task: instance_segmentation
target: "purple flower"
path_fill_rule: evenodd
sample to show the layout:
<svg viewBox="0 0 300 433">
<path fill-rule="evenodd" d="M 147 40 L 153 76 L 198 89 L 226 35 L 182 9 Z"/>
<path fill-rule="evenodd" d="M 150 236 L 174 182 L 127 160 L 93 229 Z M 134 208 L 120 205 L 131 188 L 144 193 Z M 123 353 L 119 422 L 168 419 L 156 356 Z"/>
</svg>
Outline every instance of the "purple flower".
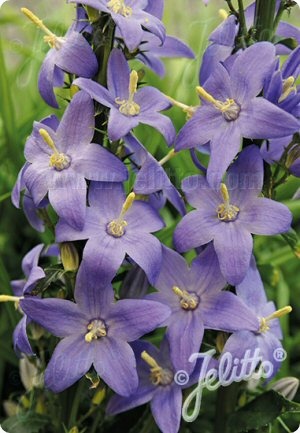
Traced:
<svg viewBox="0 0 300 433">
<path fill-rule="evenodd" d="M 157 213 L 149 204 L 135 199 L 135 193 L 129 194 L 126 200 L 122 184 L 113 184 L 97 182 L 91 182 L 88 199 L 90 205 L 87 209 L 86 220 L 81 232 L 68 225 L 67 220 L 60 220 L 56 228 L 56 237 L 58 242 L 88 239 L 82 258 L 89 263 L 93 263 L 94 269 L 102 269 L 102 278 L 106 278 L 111 281 L 127 254 L 145 271 L 150 282 L 154 281 L 160 271 L 161 261 L 161 245 L 157 238 L 150 234 L 163 228 L 163 222 Z"/>
<path fill-rule="evenodd" d="M 279 163 L 282 156 L 286 149 L 291 143 L 293 139 L 293 135 L 279 139 L 274 139 L 267 142 L 264 142 L 261 148 L 261 153 L 264 160 L 270 164 Z M 297 177 L 300 177 L 300 143 L 297 143 L 289 149 L 285 162 L 285 166 L 289 171 L 292 174 Z"/>
<path fill-rule="evenodd" d="M 163 42 L 165 38 L 165 29 L 161 21 L 150 13 L 146 12 L 147 1 L 141 0 L 68 0 L 68 2 L 83 4 L 91 7 L 103 12 L 110 14 L 126 45 L 129 51 L 134 51 L 142 41 L 145 29 L 154 34 Z"/>
<path fill-rule="evenodd" d="M 170 347 L 176 369 L 183 369 L 189 373 L 194 369 L 196 363 L 189 362 L 190 355 L 199 352 L 205 328 L 230 332 L 242 329 L 256 330 L 258 326 L 258 321 L 243 303 L 233 293 L 221 291 L 225 285 L 225 280 L 220 271 L 218 260 L 212 245 L 209 245 L 192 263 L 190 268 L 182 256 L 168 248 L 163 247 L 163 258 L 161 272 L 155 285 L 159 292 L 149 295 L 147 299 L 155 300 L 167 305 L 171 308 L 172 313 L 165 323 L 167 327 L 167 336 L 170 342 Z"/>
<path fill-rule="evenodd" d="M 248 307 L 255 315 L 259 321 L 259 328 L 254 331 L 241 330 L 231 335 L 224 346 L 223 353 L 230 352 L 232 356 L 239 359 L 243 359 L 246 351 L 250 349 L 252 356 L 257 348 L 261 351 L 259 354 L 264 361 L 269 361 L 273 366 L 273 373 L 268 377 L 269 379 L 274 376 L 280 367 L 282 360 L 275 354 L 282 351 L 282 347 L 281 343 L 282 335 L 280 324 L 278 318 L 283 316 L 291 311 L 291 307 L 286 307 L 277 311 L 273 302 L 268 302 L 260 275 L 256 267 L 254 256 L 251 260 L 251 265 L 244 280 L 236 288 L 237 295 Z M 223 359 L 221 355 L 220 362 Z"/>
<path fill-rule="evenodd" d="M 157 129 L 165 138 L 169 146 L 174 141 L 176 133 L 173 125 L 170 119 L 158 112 L 166 109 L 170 107 L 170 102 L 161 92 L 154 88 L 149 86 L 137 90 L 138 79 L 138 75 L 135 70 L 131 71 L 122 51 L 118 49 L 114 49 L 110 56 L 108 64 L 108 89 L 90 80 L 82 78 L 74 80 L 74 84 L 84 90 L 94 99 L 103 105 L 110 108 L 110 112 L 108 124 L 108 136 L 110 140 L 115 141 L 120 139 L 126 135 L 140 123 L 149 125 Z"/>
<path fill-rule="evenodd" d="M 218 257 L 222 273 L 228 282 L 233 285 L 239 284 L 244 278 L 249 267 L 253 245 L 252 234 L 263 235 L 273 235 L 288 231 L 293 217 L 287 207 L 282 204 L 266 198 L 259 197 L 263 184 L 263 161 L 258 148 L 253 145 L 246 148 L 240 155 L 238 159 L 228 170 L 228 189 L 225 184 L 221 184 L 220 192 L 210 188 L 206 179 L 201 176 L 193 176 L 184 180 L 182 187 L 190 204 L 197 209 L 186 215 L 176 228 L 174 235 L 175 247 L 180 251 L 186 251 L 192 248 L 204 245 L 213 240 L 215 249 Z"/>
<path fill-rule="evenodd" d="M 152 301 L 136 300 L 124 300 L 114 303 L 114 291 L 110 285 L 101 287 L 98 282 L 101 277 L 92 267 L 81 266 L 77 276 L 75 291 L 75 303 L 66 300 L 26 298 L 20 302 L 24 312 L 33 320 L 62 340 L 57 346 L 47 367 L 45 374 L 45 385 L 54 392 L 60 392 L 72 385 L 89 371 L 92 365 L 103 380 L 114 390 L 122 395 L 127 396 L 135 392 L 138 385 L 138 379 L 134 354 L 128 342 L 133 341 L 156 328 L 165 320 L 169 313 L 169 309 L 161 304 Z"/>
<path fill-rule="evenodd" d="M 174 364 L 172 355 L 170 354 L 168 340 L 164 338 L 159 350 L 151 344 L 145 341 L 139 341 L 132 344 L 136 357 L 137 367 L 139 378 L 139 385 L 135 393 L 128 397 L 122 397 L 117 395 L 112 397 L 107 406 L 107 415 L 114 415 L 131 409 L 144 404 L 150 402 L 153 417 L 160 430 L 164 433 L 177 433 L 180 426 L 182 402 L 182 389 L 189 387 L 203 377 L 195 374 L 185 386 L 181 386 L 173 379 L 177 371 Z"/>
<path fill-rule="evenodd" d="M 300 46 L 290 53 L 281 70 L 279 60 L 275 64 L 272 72 L 266 81 L 264 88 L 264 97 L 279 107 L 297 117 L 300 115 L 300 91 L 297 90 L 296 82 L 300 72 Z"/>
<path fill-rule="evenodd" d="M 163 196 L 176 208 L 181 215 L 185 215 L 185 205 L 181 196 L 175 187 L 171 182 L 168 175 L 162 165 L 176 154 L 172 151 L 161 161 L 157 161 L 145 148 L 132 134 L 129 134 L 124 137 L 125 145 L 131 154 L 130 158 L 139 169 L 135 182 L 134 189 L 135 193 L 148 195 L 160 191 L 162 191 Z"/>
<path fill-rule="evenodd" d="M 237 56 L 229 72 L 221 63 L 218 64 L 210 78 L 205 82 L 205 89 L 198 86 L 198 91 L 204 102 L 203 106 L 198 108 L 191 120 L 183 127 L 178 136 L 175 149 L 179 150 L 205 144 L 210 141 L 211 154 L 207 174 L 208 183 L 212 186 L 218 186 L 226 170 L 231 162 L 239 151 L 242 137 L 254 139 L 275 138 L 291 134 L 299 129 L 299 121 L 295 118 L 263 98 L 257 96 L 263 87 L 264 81 L 271 68 L 275 58 L 275 50 L 273 44 L 262 42 L 253 45 Z"/>
<path fill-rule="evenodd" d="M 154 35 L 148 32 L 144 32 L 144 36 L 143 41 L 139 47 L 139 51 L 136 57 L 161 77 L 165 75 L 166 70 L 164 64 L 160 58 L 172 58 L 177 57 L 194 58 L 195 56 L 192 50 L 183 42 L 180 39 L 167 35 L 163 43 Z"/>
<path fill-rule="evenodd" d="M 39 206 L 47 193 L 51 204 L 59 216 L 67 220 L 69 224 L 79 229 L 83 227 L 86 209 L 86 194 L 87 188 L 85 179 L 118 182 L 125 180 L 127 176 L 127 171 L 123 163 L 117 158 L 99 145 L 91 142 L 94 132 L 94 107 L 91 98 L 84 92 L 79 92 L 73 98 L 56 130 L 43 123 L 35 122 L 33 132 L 25 144 L 25 156 L 30 165 L 23 171 L 23 181 L 34 201 L 35 206 Z"/>
<path fill-rule="evenodd" d="M 11 281 L 11 286 L 16 297 L 20 297 L 29 294 L 33 290 L 37 283 L 46 276 L 42 268 L 37 265 L 44 246 L 43 244 L 39 244 L 27 253 L 22 260 L 22 269 L 26 279 L 16 280 Z M 16 327 L 13 334 L 14 348 L 15 352 L 19 355 L 23 353 L 27 355 L 33 355 L 33 352 L 27 336 L 27 325 L 31 322 L 25 314 Z"/>
<path fill-rule="evenodd" d="M 83 35 L 76 30 L 77 23 L 72 25 L 64 37 L 57 36 L 45 26 L 41 20 L 26 8 L 22 8 L 23 13 L 46 34 L 44 41 L 48 43 L 51 48 L 47 54 L 40 71 L 38 83 L 40 94 L 47 103 L 54 108 L 58 108 L 58 104 L 54 92 L 53 87 L 62 87 L 64 84 L 64 72 L 75 74 L 81 77 L 90 78 L 94 76 L 98 69 L 98 63 L 95 55 L 91 47 Z"/>
</svg>

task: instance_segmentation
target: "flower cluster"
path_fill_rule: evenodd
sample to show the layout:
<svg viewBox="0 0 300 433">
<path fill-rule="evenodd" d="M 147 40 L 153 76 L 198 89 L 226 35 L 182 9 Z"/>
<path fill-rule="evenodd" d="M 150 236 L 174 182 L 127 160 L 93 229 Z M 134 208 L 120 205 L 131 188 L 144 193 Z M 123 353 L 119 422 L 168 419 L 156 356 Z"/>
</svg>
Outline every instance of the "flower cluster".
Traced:
<svg viewBox="0 0 300 433">
<path fill-rule="evenodd" d="M 18 207 L 23 194 L 23 208 L 32 226 L 40 231 L 49 229 L 58 250 L 53 254 L 42 244 L 35 247 L 23 258 L 23 270 L 26 280 L 12 282 L 14 296 L 0 295 L 0 301 L 15 301 L 23 316 L 14 333 L 15 348 L 19 354 L 39 357 L 38 347 L 33 346 L 31 326 L 34 322 L 60 339 L 45 369 L 45 387 L 58 394 L 93 371 L 116 393 L 108 402 L 107 413 L 113 415 L 149 402 L 156 423 L 163 433 L 177 433 L 180 425 L 182 402 L 182 387 L 175 380 L 177 370 L 185 370 L 190 378 L 183 388 L 189 388 L 199 380 L 200 365 L 189 357 L 199 352 L 208 330 L 231 334 L 224 344 L 217 344 L 219 362 L 228 351 L 241 360 L 245 351 L 259 348 L 263 359 L 274 364 L 273 376 L 280 367 L 280 361 L 274 362 L 273 351 L 281 346 L 282 336 L 278 319 L 292 310 L 289 306 L 277 310 L 273 302 L 268 302 L 253 252 L 253 235 L 275 235 L 289 232 L 293 217 L 288 208 L 274 199 L 275 177 L 269 186 L 265 174 L 283 165 L 286 175 L 300 176 L 300 93 L 295 83 L 300 72 L 299 47 L 292 51 L 281 68 L 279 60 L 280 49 L 269 41 L 261 41 L 241 47 L 237 45 L 240 22 L 231 14 L 212 35 L 201 66 L 200 85 L 196 88 L 200 106 L 190 107 L 144 83 L 138 60 L 162 76 L 165 71 L 160 57 L 181 56 L 192 58 L 194 54 L 183 42 L 167 35 L 162 20 L 163 0 L 69 0 L 77 5 L 77 18 L 65 36 L 57 36 L 27 8 L 22 10 L 46 35 L 43 39 L 51 46 L 39 74 L 39 89 L 42 97 L 51 107 L 58 107 L 58 100 L 53 88 L 67 86 L 69 102 L 61 119 L 53 115 L 34 123 L 32 132 L 25 144 L 25 162 L 13 191 L 13 203 Z M 183 179 L 181 190 L 173 184 L 164 166 L 180 152 L 183 156 L 189 153 L 184 149 L 192 149 L 195 169 L 203 172 Z M 156 129 L 172 150 L 158 161 L 138 139 L 138 124 Z M 40 259 L 49 260 L 51 254 L 60 270 L 59 283 L 68 288 L 59 293 L 44 284 L 48 270 L 41 267 Z M 164 211 L 167 200 L 178 217 L 173 239 L 174 250 L 163 244 L 162 229 L 169 224 Z M 182 107 L 188 114 L 188 121 L 177 134 L 170 117 L 162 113 L 173 106 Z M 161 342 L 160 350 L 141 337 L 154 331 Z M 245 12 L 249 26 L 253 20 L 253 6 Z M 209 155 L 207 169 L 199 160 L 205 152 Z M 119 280 L 126 281 L 127 289 L 118 285 Z M 180 253 L 190 252 L 188 262 Z M 278 31 L 285 32 L 283 23 Z"/>
</svg>

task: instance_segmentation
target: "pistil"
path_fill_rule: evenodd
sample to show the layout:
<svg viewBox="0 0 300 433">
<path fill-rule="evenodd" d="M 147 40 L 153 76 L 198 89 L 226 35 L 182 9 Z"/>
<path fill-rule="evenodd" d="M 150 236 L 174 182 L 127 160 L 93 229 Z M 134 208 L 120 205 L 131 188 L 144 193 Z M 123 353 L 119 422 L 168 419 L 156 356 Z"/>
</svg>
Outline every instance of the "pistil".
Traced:
<svg viewBox="0 0 300 433">
<path fill-rule="evenodd" d="M 165 386 L 166 386 L 172 383 L 173 379 L 173 374 L 171 370 L 162 368 L 153 357 L 152 357 L 145 351 L 144 350 L 141 354 L 141 358 L 150 366 L 150 379 L 152 383 L 156 386 L 160 385 Z"/>
<path fill-rule="evenodd" d="M 275 319 L 277 319 L 284 316 L 292 311 L 292 307 L 291 306 L 287 306 L 285 307 L 280 309 L 276 311 L 270 315 L 266 317 L 260 319 L 260 325 L 259 332 L 262 333 L 267 332 L 270 328 L 270 322 Z"/>
<path fill-rule="evenodd" d="M 134 70 L 133 70 L 130 75 L 129 90 L 129 96 L 127 100 L 121 100 L 118 96 L 115 100 L 115 101 L 119 106 L 120 104 L 119 110 L 121 113 L 127 116 L 135 116 L 139 114 L 140 112 L 140 107 L 134 100 L 134 96 L 137 91 L 138 77 L 138 73 Z"/>
<path fill-rule="evenodd" d="M 70 166 L 71 162 L 71 158 L 67 155 L 58 151 L 53 140 L 50 135 L 45 129 L 42 128 L 38 131 L 45 142 L 51 149 L 53 153 L 50 157 L 49 163 L 50 167 L 54 167 L 57 171 L 61 171 L 68 168 Z"/>
<path fill-rule="evenodd" d="M 216 99 L 210 94 L 203 88 L 203 87 L 199 86 L 195 88 L 197 92 L 201 98 L 210 103 L 217 109 L 220 110 L 223 116 L 226 121 L 232 121 L 236 120 L 239 116 L 240 110 L 241 110 L 240 106 L 236 103 L 234 99 L 227 98 L 225 102 L 220 101 Z"/>
<path fill-rule="evenodd" d="M 35 24 L 45 33 L 46 33 L 46 36 L 44 36 L 44 41 L 49 44 L 50 47 L 59 50 L 65 40 L 63 37 L 58 37 L 45 26 L 42 20 L 38 18 L 35 14 L 28 9 L 26 8 L 21 8 L 21 10 L 25 15 L 28 18 Z"/>
<path fill-rule="evenodd" d="M 227 188 L 225 184 L 223 182 L 221 185 L 220 191 L 223 199 L 223 203 L 218 206 L 217 211 L 217 215 L 219 220 L 221 221 L 228 222 L 236 220 L 240 210 L 237 206 L 230 204 L 230 196 Z"/>
<path fill-rule="evenodd" d="M 180 298 L 180 305 L 182 309 L 187 310 L 195 310 L 198 306 L 199 302 L 199 298 L 195 293 L 191 293 L 185 290 L 181 290 L 179 287 L 175 286 L 172 289 L 176 295 Z"/>
<path fill-rule="evenodd" d="M 125 233 L 125 229 L 127 225 L 127 221 L 124 218 L 126 213 L 131 207 L 135 199 L 136 195 L 132 191 L 128 196 L 122 207 L 120 214 L 117 219 L 112 220 L 107 226 L 107 233 L 112 236 L 116 238 L 118 238 L 122 237 Z"/>
</svg>

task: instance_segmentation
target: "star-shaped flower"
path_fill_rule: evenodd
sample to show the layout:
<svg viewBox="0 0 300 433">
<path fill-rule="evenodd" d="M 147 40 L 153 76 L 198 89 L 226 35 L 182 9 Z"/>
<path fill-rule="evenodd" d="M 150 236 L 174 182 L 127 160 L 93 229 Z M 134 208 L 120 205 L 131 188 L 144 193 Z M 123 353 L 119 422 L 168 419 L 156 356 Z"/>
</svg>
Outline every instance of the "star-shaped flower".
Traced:
<svg viewBox="0 0 300 433">
<path fill-rule="evenodd" d="M 79 92 L 73 98 L 56 130 L 44 123 L 35 122 L 33 132 L 26 142 L 25 151 L 25 157 L 30 164 L 23 172 L 23 181 L 37 207 L 48 193 L 49 201 L 59 216 L 67 220 L 69 224 L 79 229 L 83 227 L 86 209 L 86 199 L 87 187 L 85 179 L 118 182 L 125 180 L 127 176 L 127 169 L 120 160 L 98 144 L 91 143 L 94 133 L 95 122 L 94 117 L 94 107 L 91 98 L 84 92 Z"/>
<path fill-rule="evenodd" d="M 147 299 L 155 300 L 163 303 L 171 308 L 172 313 L 165 323 L 171 351 L 174 361 L 174 365 L 178 370 L 182 368 L 190 374 L 193 370 L 196 364 L 189 362 L 190 355 L 199 352 L 205 328 L 230 332 L 242 329 L 256 330 L 258 326 L 258 321 L 244 304 L 234 294 L 227 291 L 222 291 L 226 283 L 221 273 L 217 257 L 212 245 L 209 245 L 192 263 L 190 268 L 182 256 L 168 248 L 163 247 L 162 269 L 155 285 L 159 292 L 148 295 Z"/>
<path fill-rule="evenodd" d="M 138 379 L 134 354 L 128 342 L 134 341 L 143 335 L 157 328 L 166 318 L 170 313 L 169 309 L 161 304 L 152 301 L 138 300 L 122 300 L 114 303 L 114 291 L 110 285 L 101 287 L 99 283 L 99 275 L 93 267 L 82 265 L 77 276 L 75 291 L 75 303 L 67 300 L 55 299 L 24 298 L 20 303 L 23 310 L 30 318 L 58 337 L 62 338 L 55 350 L 45 372 L 45 386 L 55 392 L 60 392 L 72 385 L 88 372 L 92 365 L 103 380 L 115 391 L 122 395 L 127 396 L 135 392 L 138 385 Z"/>
<path fill-rule="evenodd" d="M 88 239 L 83 254 L 83 260 L 89 263 L 93 263 L 94 269 L 101 269 L 103 279 L 112 280 L 127 254 L 145 271 L 150 282 L 153 283 L 158 275 L 161 264 L 161 245 L 158 239 L 150 234 L 163 228 L 164 224 L 157 212 L 146 202 L 135 199 L 135 193 L 130 193 L 126 199 L 124 192 L 123 185 L 118 183 L 111 183 L 91 182 L 88 197 L 89 204 L 84 225 L 81 231 L 74 229 L 64 220 L 59 221 L 56 228 L 56 238 L 58 242 L 76 240 L 83 240 Z"/>
<path fill-rule="evenodd" d="M 288 306 L 278 310 L 276 310 L 274 302 L 270 301 L 268 302 L 260 275 L 257 269 L 254 257 L 251 260 L 251 265 L 244 280 L 236 288 L 237 295 L 253 313 L 257 318 L 259 322 L 259 328 L 253 331 L 240 330 L 229 337 L 223 349 L 223 354 L 230 352 L 233 358 L 243 359 L 246 351 L 250 350 L 252 357 L 258 348 L 262 360 L 272 363 L 273 369 L 268 376 L 268 381 L 274 376 L 280 367 L 283 359 L 280 359 L 280 353 L 283 353 L 281 344 L 282 334 L 279 318 L 291 312 L 292 308 Z M 220 361 L 222 360 L 222 355 Z"/>
<path fill-rule="evenodd" d="M 94 99 L 101 104 L 110 108 L 108 124 L 108 136 L 110 140 L 115 141 L 121 139 L 140 123 L 146 124 L 151 126 L 158 130 L 165 138 L 169 146 L 174 141 L 176 133 L 171 120 L 158 112 L 164 110 L 171 106 L 170 102 L 160 91 L 153 87 L 149 86 L 137 89 L 138 75 L 135 70 L 131 71 L 123 53 L 118 49 L 114 49 L 111 53 L 108 64 L 107 89 L 99 84 L 87 79 L 81 78 L 75 80 L 74 84 L 84 90 Z"/>
<path fill-rule="evenodd" d="M 253 145 L 246 148 L 239 156 L 237 160 L 228 171 L 228 187 L 222 183 L 220 191 L 212 189 L 205 178 L 201 176 L 193 176 L 184 180 L 182 187 L 190 204 L 197 209 L 186 215 L 178 225 L 174 234 L 175 247 L 180 251 L 185 251 L 208 243 L 213 240 L 214 245 L 219 261 L 222 273 L 228 282 L 233 285 L 239 284 L 244 278 L 249 267 L 253 246 L 253 240 L 251 234 L 264 235 L 272 235 L 287 232 L 291 226 L 292 216 L 288 208 L 282 204 L 266 198 L 259 197 L 263 184 L 263 161 L 258 147 Z"/>
<path fill-rule="evenodd" d="M 43 22 L 29 10 L 26 8 L 22 8 L 22 12 L 45 33 L 44 40 L 51 48 L 45 58 L 41 68 L 38 80 L 39 91 L 44 100 L 52 107 L 58 108 L 58 104 L 53 89 L 55 87 L 62 87 L 64 84 L 64 72 L 77 75 L 81 77 L 90 78 L 94 76 L 98 69 L 98 62 L 92 48 L 79 30 L 83 30 L 82 23 L 78 25 L 76 21 L 69 29 L 65 36 L 58 36 L 48 29 Z M 77 14 L 82 18 L 82 9 L 80 7 Z"/>
<path fill-rule="evenodd" d="M 142 41 L 144 32 L 145 29 L 154 34 L 163 42 L 165 38 L 165 28 L 160 20 L 146 10 L 148 2 L 143 0 L 69 0 L 67 2 L 83 4 L 111 15 L 112 19 L 115 23 L 129 51 L 134 51 Z"/>
<path fill-rule="evenodd" d="M 253 139 L 277 138 L 291 134 L 299 130 L 300 124 L 299 120 L 262 97 L 257 97 L 263 88 L 264 82 L 270 71 L 275 60 L 275 48 L 271 43 L 262 42 L 252 45 L 237 56 L 231 68 L 227 69 L 220 62 L 216 67 L 210 78 L 205 83 L 205 89 L 201 87 L 196 88 L 204 104 L 197 109 L 191 120 L 185 125 L 178 135 L 175 147 L 176 150 L 191 148 L 210 142 L 211 155 L 207 172 L 208 183 L 212 186 L 218 186 L 226 170 L 239 151 L 242 137 Z"/>
</svg>

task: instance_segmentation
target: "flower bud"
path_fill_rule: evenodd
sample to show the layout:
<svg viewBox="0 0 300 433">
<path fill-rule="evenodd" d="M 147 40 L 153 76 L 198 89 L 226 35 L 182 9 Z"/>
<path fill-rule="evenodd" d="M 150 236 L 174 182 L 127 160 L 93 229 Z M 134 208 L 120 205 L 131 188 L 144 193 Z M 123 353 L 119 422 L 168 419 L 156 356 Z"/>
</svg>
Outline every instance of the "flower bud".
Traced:
<svg viewBox="0 0 300 433">
<path fill-rule="evenodd" d="M 70 429 L 72 430 L 69 430 L 69 433 L 79 433 L 79 431 L 77 427 L 75 426 Z"/>
<path fill-rule="evenodd" d="M 286 167 L 289 168 L 300 158 L 300 145 L 298 142 L 291 150 L 288 155 L 286 161 Z"/>
<path fill-rule="evenodd" d="M 42 387 L 43 385 L 43 380 L 42 375 L 43 374 L 39 373 L 38 367 L 31 362 L 26 358 L 22 358 L 20 361 L 19 366 L 20 375 L 22 383 L 27 391 L 31 391 L 34 387 Z"/>
<path fill-rule="evenodd" d="M 272 389 L 281 394 L 286 398 L 289 400 L 293 400 L 297 392 L 299 385 L 299 381 L 297 378 L 293 377 L 286 377 L 281 379 L 280 379 L 273 384 L 272 383 L 271 389 Z"/>
<path fill-rule="evenodd" d="M 93 405 L 97 405 L 97 406 L 101 404 L 105 398 L 106 394 L 106 392 L 105 388 L 99 388 L 101 389 L 97 390 L 92 400 Z"/>
<path fill-rule="evenodd" d="M 75 271 L 78 269 L 79 265 L 79 259 L 77 250 L 72 242 L 65 242 L 60 244 L 60 253 L 63 266 L 66 272 L 67 271 Z"/>
</svg>

